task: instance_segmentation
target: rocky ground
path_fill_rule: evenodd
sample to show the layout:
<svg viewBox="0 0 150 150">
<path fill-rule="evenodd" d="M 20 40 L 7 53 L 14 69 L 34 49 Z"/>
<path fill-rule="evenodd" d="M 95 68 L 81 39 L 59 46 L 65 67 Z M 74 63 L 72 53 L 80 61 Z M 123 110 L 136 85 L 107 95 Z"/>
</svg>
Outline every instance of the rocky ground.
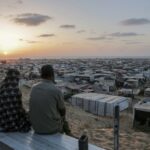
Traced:
<svg viewBox="0 0 150 150">
<path fill-rule="evenodd" d="M 85 128 L 88 132 L 89 142 L 98 146 L 106 149 L 107 150 L 112 150 L 113 148 L 113 139 L 114 141 L 113 134 L 113 120 L 112 118 L 104 117 L 98 117 L 94 115 L 88 113 L 76 107 L 72 107 L 69 103 L 66 103 L 67 113 L 67 120 L 69 121 L 70 127 L 74 136 L 79 137 L 82 133 Z M 132 115 L 131 111 L 128 110 L 122 113 L 121 112 L 120 121 L 120 150 L 150 150 L 150 133 L 141 132 L 133 129 L 132 126 Z M 22 87 L 23 101 L 24 106 L 27 110 L 28 108 L 28 102 L 29 98 L 30 88 L 24 87 Z"/>
</svg>

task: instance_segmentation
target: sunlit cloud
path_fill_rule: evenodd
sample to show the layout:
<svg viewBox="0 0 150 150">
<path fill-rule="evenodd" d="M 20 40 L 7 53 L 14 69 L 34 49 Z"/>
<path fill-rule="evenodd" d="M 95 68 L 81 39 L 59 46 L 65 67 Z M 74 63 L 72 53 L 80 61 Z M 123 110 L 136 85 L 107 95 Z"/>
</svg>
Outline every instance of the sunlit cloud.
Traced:
<svg viewBox="0 0 150 150">
<path fill-rule="evenodd" d="M 1 0 L 0 3 L 0 7 L 4 7 L 10 9 L 17 9 L 17 5 L 22 5 L 23 4 L 23 0 Z"/>
<path fill-rule="evenodd" d="M 13 20 L 14 22 L 22 25 L 33 26 L 37 26 L 49 20 L 50 19 L 52 19 L 52 17 L 46 15 L 31 13 L 24 13 L 22 14 L 17 15 L 14 19 L 13 17 Z"/>
<path fill-rule="evenodd" d="M 86 30 L 78 30 L 77 33 L 80 34 L 86 32 Z"/>
<path fill-rule="evenodd" d="M 96 41 L 99 40 L 105 40 L 107 38 L 105 36 L 101 36 L 99 37 L 90 37 L 86 39 Z"/>
<path fill-rule="evenodd" d="M 70 45 L 75 43 L 73 42 L 64 42 L 61 44 L 66 45 Z"/>
<path fill-rule="evenodd" d="M 150 20 L 146 18 L 129 18 L 131 19 L 127 19 L 120 22 L 122 25 L 128 26 L 135 25 L 139 25 L 150 24 Z"/>
<path fill-rule="evenodd" d="M 34 41 L 26 40 L 27 43 L 32 44 L 39 43 L 39 41 Z"/>
<path fill-rule="evenodd" d="M 25 42 L 29 44 L 33 44 L 41 42 L 39 41 L 29 40 L 19 39 L 20 42 Z"/>
<path fill-rule="evenodd" d="M 69 29 L 73 29 L 77 26 L 73 25 L 65 24 L 66 25 L 61 25 L 60 28 Z"/>
<path fill-rule="evenodd" d="M 21 4 L 23 4 L 23 0 L 17 0 L 16 3 Z"/>
<path fill-rule="evenodd" d="M 124 33 L 118 32 L 114 32 L 116 33 L 109 34 L 109 36 L 118 37 L 127 37 L 136 36 L 140 36 L 144 34 L 138 34 L 134 32 L 122 32 Z"/>
<path fill-rule="evenodd" d="M 113 37 L 128 37 L 141 36 L 145 34 L 140 34 L 133 32 L 113 32 L 115 33 L 108 34 L 102 35 L 104 36 L 90 37 L 86 39 L 95 41 L 99 40 L 113 40 Z"/>
<path fill-rule="evenodd" d="M 130 41 L 125 43 L 131 45 L 138 44 L 143 44 L 143 42 Z"/>
<path fill-rule="evenodd" d="M 44 38 L 49 37 L 54 37 L 56 35 L 54 34 L 42 34 L 37 37 L 39 37 L 43 38 L 42 37 Z"/>
</svg>

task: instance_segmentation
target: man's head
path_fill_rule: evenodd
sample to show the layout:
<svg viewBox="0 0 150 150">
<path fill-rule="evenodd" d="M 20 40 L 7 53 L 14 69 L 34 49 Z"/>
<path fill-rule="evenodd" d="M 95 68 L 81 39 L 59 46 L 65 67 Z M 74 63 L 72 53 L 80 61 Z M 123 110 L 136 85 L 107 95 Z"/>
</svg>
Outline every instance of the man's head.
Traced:
<svg viewBox="0 0 150 150">
<path fill-rule="evenodd" d="M 41 77 L 44 79 L 48 79 L 54 81 L 54 70 L 52 66 L 50 65 L 44 65 L 43 67 L 42 65 L 41 72 Z"/>
</svg>

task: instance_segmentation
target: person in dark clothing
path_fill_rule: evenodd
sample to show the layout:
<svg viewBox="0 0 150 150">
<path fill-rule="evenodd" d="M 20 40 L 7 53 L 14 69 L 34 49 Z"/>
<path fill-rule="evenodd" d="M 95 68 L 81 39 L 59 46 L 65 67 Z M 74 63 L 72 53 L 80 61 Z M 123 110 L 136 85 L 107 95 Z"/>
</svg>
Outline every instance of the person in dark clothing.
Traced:
<svg viewBox="0 0 150 150">
<path fill-rule="evenodd" d="M 0 128 L 5 132 L 15 132 L 13 131 L 28 132 L 30 129 L 30 123 L 29 118 L 23 107 L 21 97 L 22 99 L 22 95 L 20 90 L 19 89 L 19 80 L 20 72 L 15 69 L 9 69 L 7 73 L 6 77 L 2 83 L 1 82 L 0 91 Z"/>
<path fill-rule="evenodd" d="M 41 69 L 41 75 L 42 81 L 41 81 L 33 86 L 31 91 L 30 98 L 30 106 L 29 104 L 30 109 L 29 110 L 30 118 L 33 128 L 36 133 L 43 134 L 51 134 L 59 132 L 64 132 L 69 135 L 70 134 L 70 130 L 68 124 L 68 123 L 65 118 L 66 112 L 63 96 L 60 90 L 55 86 L 54 71 L 51 65 L 44 65 Z"/>
</svg>

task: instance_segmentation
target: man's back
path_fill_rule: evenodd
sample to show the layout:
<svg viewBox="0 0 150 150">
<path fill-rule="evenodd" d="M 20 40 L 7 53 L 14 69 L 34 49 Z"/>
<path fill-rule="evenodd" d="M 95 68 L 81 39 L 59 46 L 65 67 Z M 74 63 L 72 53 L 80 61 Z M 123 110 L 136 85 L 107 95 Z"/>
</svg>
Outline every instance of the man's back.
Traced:
<svg viewBox="0 0 150 150">
<path fill-rule="evenodd" d="M 62 130 L 62 121 L 61 116 L 59 110 L 61 109 L 65 109 L 63 98 L 61 93 L 50 80 L 44 80 L 33 86 L 30 97 L 30 118 L 33 128 L 34 129 L 36 133 L 47 134 L 55 133 L 58 132 Z"/>
</svg>

